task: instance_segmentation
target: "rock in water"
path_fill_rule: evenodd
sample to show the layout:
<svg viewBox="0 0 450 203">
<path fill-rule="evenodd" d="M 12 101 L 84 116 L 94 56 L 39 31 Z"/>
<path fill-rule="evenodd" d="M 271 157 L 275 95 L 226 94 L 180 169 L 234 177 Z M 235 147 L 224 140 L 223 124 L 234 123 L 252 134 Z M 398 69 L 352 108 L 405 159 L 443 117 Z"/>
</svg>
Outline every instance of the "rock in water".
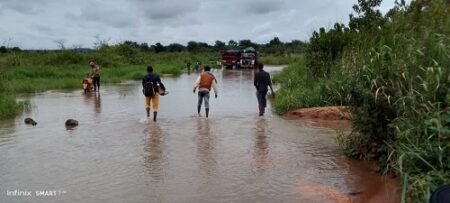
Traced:
<svg viewBox="0 0 450 203">
<path fill-rule="evenodd" d="M 25 124 L 33 125 L 33 126 L 37 125 L 37 121 L 36 123 L 32 118 L 25 118 L 24 120 Z"/>
<path fill-rule="evenodd" d="M 68 119 L 65 123 L 65 125 L 71 127 L 78 126 L 78 121 L 73 119 Z"/>
</svg>

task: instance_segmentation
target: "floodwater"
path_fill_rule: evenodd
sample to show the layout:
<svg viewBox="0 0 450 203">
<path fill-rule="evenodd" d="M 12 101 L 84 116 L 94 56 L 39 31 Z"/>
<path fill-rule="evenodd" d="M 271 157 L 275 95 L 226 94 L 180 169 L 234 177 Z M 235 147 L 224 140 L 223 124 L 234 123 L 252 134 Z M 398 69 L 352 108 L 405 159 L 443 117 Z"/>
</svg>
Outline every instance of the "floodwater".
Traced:
<svg viewBox="0 0 450 203">
<path fill-rule="evenodd" d="M 128 202 L 132 203 L 157 202 L 362 202 L 395 202 L 395 180 L 375 175 L 372 164 L 348 159 L 340 152 L 335 140 L 337 131 L 303 122 L 285 120 L 269 112 L 265 117 L 258 117 L 256 100 L 251 71 L 214 71 L 219 83 L 219 99 L 211 98 L 210 119 L 196 117 L 197 96 L 191 92 L 197 74 L 183 75 L 177 78 L 162 78 L 170 94 L 160 98 L 160 110 L 158 123 L 145 120 L 144 100 L 139 82 L 132 82 L 115 85 L 104 85 L 100 93 L 83 95 L 81 91 L 53 91 L 27 96 L 33 105 L 32 110 L 17 118 L 0 122 L 0 202 Z M 70 118 L 77 119 L 81 125 L 73 129 L 66 129 L 63 122 Z M 23 124 L 24 117 L 32 117 L 38 122 L 36 127 Z M 15 190 L 31 192 L 31 196 L 13 194 Z M 281 67 L 267 67 L 270 72 L 278 71 Z"/>
</svg>

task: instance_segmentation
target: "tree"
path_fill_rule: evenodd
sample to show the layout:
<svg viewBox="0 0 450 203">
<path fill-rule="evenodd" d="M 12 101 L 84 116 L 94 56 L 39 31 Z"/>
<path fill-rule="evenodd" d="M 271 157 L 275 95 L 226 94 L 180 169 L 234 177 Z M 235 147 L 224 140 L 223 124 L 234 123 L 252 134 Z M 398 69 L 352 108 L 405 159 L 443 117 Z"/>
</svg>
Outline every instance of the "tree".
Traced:
<svg viewBox="0 0 450 203">
<path fill-rule="evenodd" d="M 186 47 L 180 44 L 176 43 L 173 43 L 171 44 L 166 47 L 169 52 L 180 52 L 185 51 Z"/>
<path fill-rule="evenodd" d="M 269 46 L 275 46 L 282 45 L 283 44 L 278 37 L 274 37 L 273 39 L 269 41 Z"/>
<path fill-rule="evenodd" d="M 165 47 L 160 43 L 159 42 L 154 45 L 152 45 L 153 50 L 154 48 L 155 53 L 156 53 L 164 52 L 165 51 Z"/>
<path fill-rule="evenodd" d="M 18 47 L 13 47 L 12 50 L 14 52 L 19 52 L 22 50 Z"/>
<path fill-rule="evenodd" d="M 129 41 L 125 41 L 122 43 L 130 46 L 134 48 L 139 48 L 139 44 L 137 42 Z"/>
<path fill-rule="evenodd" d="M 214 49 L 217 51 L 221 51 L 225 49 L 226 44 L 223 42 L 218 40 L 216 41 L 215 42 Z"/>
<path fill-rule="evenodd" d="M 1 46 L 0 49 L 0 53 L 7 53 L 8 50 L 7 49 L 5 46 Z"/>
<path fill-rule="evenodd" d="M 357 16 L 350 14 L 350 17 L 349 28 L 353 31 L 374 30 L 373 29 L 383 25 L 384 24 L 386 20 L 381 12 L 375 8 L 380 6 L 382 0 L 358 0 L 358 5 L 353 5 L 353 10 L 356 12 Z"/>
<path fill-rule="evenodd" d="M 58 48 L 62 50 L 65 50 L 66 49 L 65 45 L 66 41 L 67 40 L 61 39 L 57 40 L 54 40 L 54 41 L 57 45 Z"/>
<path fill-rule="evenodd" d="M 83 45 L 81 44 L 73 44 L 72 47 L 73 50 L 79 50 L 83 48 Z"/>
<path fill-rule="evenodd" d="M 189 41 L 187 45 L 187 50 L 190 52 L 197 52 L 199 48 L 199 44 L 197 42 L 193 41 Z"/>
<path fill-rule="evenodd" d="M 110 42 L 111 38 L 103 38 L 99 35 L 97 35 L 93 37 L 97 40 L 94 43 L 94 48 L 100 50 L 102 48 L 110 46 L 109 45 L 109 40 Z"/>
<path fill-rule="evenodd" d="M 228 46 L 231 47 L 237 47 L 238 45 L 238 43 L 236 41 L 232 40 L 231 39 L 228 43 Z"/>
<path fill-rule="evenodd" d="M 151 48 L 149 47 L 147 43 L 143 43 L 139 45 L 139 49 L 144 52 L 150 52 Z"/>
<path fill-rule="evenodd" d="M 266 44 L 267 48 L 266 51 L 271 54 L 282 54 L 286 52 L 284 44 L 278 37 L 274 37 L 272 40 L 271 39 L 267 45 Z"/>
<path fill-rule="evenodd" d="M 210 45 L 207 43 L 203 42 L 199 42 L 197 43 L 198 47 L 198 50 L 202 52 L 206 52 L 210 51 Z"/>
<path fill-rule="evenodd" d="M 254 46 L 254 43 L 247 39 L 248 40 L 240 40 L 239 43 L 239 47 L 243 48 L 252 47 Z"/>
</svg>

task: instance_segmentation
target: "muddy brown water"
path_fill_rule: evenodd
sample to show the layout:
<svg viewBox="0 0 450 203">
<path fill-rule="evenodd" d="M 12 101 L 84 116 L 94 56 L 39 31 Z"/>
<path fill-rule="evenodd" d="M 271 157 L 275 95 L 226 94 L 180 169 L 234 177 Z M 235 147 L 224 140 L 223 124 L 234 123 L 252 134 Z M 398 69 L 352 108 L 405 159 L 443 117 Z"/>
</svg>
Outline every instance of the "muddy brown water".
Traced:
<svg viewBox="0 0 450 203">
<path fill-rule="evenodd" d="M 375 175 L 372 164 L 351 160 L 341 154 L 335 140 L 337 131 L 305 122 L 286 120 L 269 112 L 265 117 L 258 117 L 256 100 L 251 71 L 215 71 L 219 84 L 219 99 L 211 99 L 211 115 L 209 119 L 196 117 L 197 96 L 191 93 L 196 74 L 184 75 L 177 78 L 162 78 L 170 94 L 161 98 L 158 123 L 146 122 L 140 83 L 134 82 L 103 86 L 99 95 L 93 94 L 83 95 L 81 91 L 53 91 L 27 96 L 33 105 L 33 110 L 15 119 L 0 122 L 0 202 L 216 202 L 395 202 L 395 180 Z M 69 118 L 77 119 L 81 125 L 73 129 L 65 129 L 64 122 Z M 34 127 L 25 125 L 22 120 L 26 117 L 33 117 L 39 124 Z M 32 191 L 31 196 L 18 196 L 10 193 L 15 190 Z M 54 190 L 56 195 L 40 196 L 35 192 Z M 279 71 L 281 67 L 267 67 L 270 72 Z"/>
</svg>

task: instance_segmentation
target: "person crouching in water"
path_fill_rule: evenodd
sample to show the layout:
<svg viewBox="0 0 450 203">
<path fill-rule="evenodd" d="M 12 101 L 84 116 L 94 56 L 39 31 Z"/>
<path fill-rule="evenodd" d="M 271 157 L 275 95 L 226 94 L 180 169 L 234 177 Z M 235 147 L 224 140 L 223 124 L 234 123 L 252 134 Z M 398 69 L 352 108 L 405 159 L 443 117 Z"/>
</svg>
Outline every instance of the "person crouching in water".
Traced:
<svg viewBox="0 0 450 203">
<path fill-rule="evenodd" d="M 255 73 L 254 78 L 254 85 L 257 91 L 256 93 L 258 102 L 259 114 L 259 116 L 263 116 L 265 112 L 265 109 L 267 104 L 267 100 L 266 96 L 268 91 L 268 87 L 269 85 L 272 95 L 274 96 L 275 94 L 273 90 L 272 85 L 271 78 L 269 73 L 263 70 L 264 66 L 261 62 L 257 64 L 258 70 L 259 71 Z"/>
<path fill-rule="evenodd" d="M 99 93 L 100 89 L 100 67 L 93 61 L 92 60 L 89 64 L 89 65 L 91 68 L 91 70 L 89 76 L 93 79 L 94 91 L 94 92 L 98 91 Z"/>
<path fill-rule="evenodd" d="M 206 66 L 203 73 L 201 73 L 195 83 L 195 88 L 194 86 L 193 92 L 195 93 L 197 88 L 199 88 L 198 93 L 198 104 L 197 108 L 199 117 L 201 116 L 200 111 L 201 113 L 201 107 L 204 99 L 205 103 L 205 109 L 206 117 L 210 116 L 209 115 L 209 101 L 211 88 L 214 89 L 215 94 L 215 98 L 217 98 L 218 97 L 216 85 L 217 85 L 217 82 L 214 75 L 210 72 L 212 67 Z"/>
<path fill-rule="evenodd" d="M 157 119 L 157 115 L 159 104 L 159 88 L 160 88 L 164 91 L 166 90 L 165 87 L 161 81 L 160 77 L 154 74 L 153 71 L 153 67 L 148 65 L 147 69 L 147 73 L 149 73 L 144 77 L 142 81 L 143 89 L 143 93 L 145 97 L 145 105 L 146 109 L 147 117 L 150 117 L 150 107 L 152 107 L 153 111 L 153 120 L 155 123 Z"/>
</svg>

